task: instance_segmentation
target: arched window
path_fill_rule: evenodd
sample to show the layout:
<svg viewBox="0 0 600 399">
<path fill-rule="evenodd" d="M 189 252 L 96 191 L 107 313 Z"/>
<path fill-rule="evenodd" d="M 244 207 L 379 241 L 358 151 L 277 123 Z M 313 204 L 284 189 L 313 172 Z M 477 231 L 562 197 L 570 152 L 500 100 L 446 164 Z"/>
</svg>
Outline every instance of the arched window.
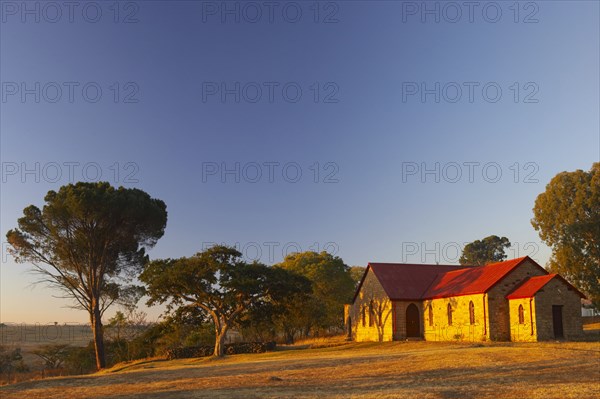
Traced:
<svg viewBox="0 0 600 399">
<path fill-rule="evenodd" d="M 448 304 L 447 307 L 448 325 L 452 325 L 452 312 L 453 312 L 451 304 Z"/>
<path fill-rule="evenodd" d="M 524 310 L 522 305 L 519 305 L 518 312 L 519 325 L 520 324 L 524 324 Z"/>
<path fill-rule="evenodd" d="M 475 312 L 474 305 L 472 301 L 470 301 L 469 306 L 469 310 L 470 324 L 473 325 L 475 324 Z"/>
<path fill-rule="evenodd" d="M 361 310 L 362 326 L 365 327 L 366 325 L 366 310 L 364 304 L 361 308 Z"/>
<path fill-rule="evenodd" d="M 428 308 L 428 312 L 429 326 L 433 326 L 433 309 L 431 303 Z"/>
<path fill-rule="evenodd" d="M 371 328 L 374 324 L 375 314 L 374 308 L 374 304 L 372 300 L 371 300 L 369 304 L 369 325 Z"/>
</svg>

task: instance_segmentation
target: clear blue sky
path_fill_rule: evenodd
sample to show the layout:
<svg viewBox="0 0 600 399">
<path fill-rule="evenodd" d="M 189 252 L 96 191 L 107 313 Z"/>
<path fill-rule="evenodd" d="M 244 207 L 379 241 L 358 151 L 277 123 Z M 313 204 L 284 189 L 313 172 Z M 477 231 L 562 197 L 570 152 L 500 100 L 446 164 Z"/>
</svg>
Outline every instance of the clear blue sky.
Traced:
<svg viewBox="0 0 600 399">
<path fill-rule="evenodd" d="M 284 250 L 330 249 L 351 265 L 364 265 L 370 261 L 402 261 L 414 263 L 456 263 L 460 245 L 493 234 L 506 236 L 515 244 L 511 256 L 530 255 L 544 265 L 550 254 L 530 224 L 534 199 L 557 172 L 588 168 L 600 158 L 599 125 L 599 2 L 587 1 L 489 2 L 478 2 L 471 11 L 461 3 L 369 1 L 277 2 L 271 10 L 266 2 L 122 1 L 116 11 L 113 1 L 77 2 L 73 9 L 59 1 L 60 10 L 41 2 L 1 2 L 0 9 L 1 150 L 2 168 L 0 232 L 3 238 L 29 203 L 41 206 L 44 193 L 75 180 L 95 180 L 98 173 L 113 184 L 140 188 L 167 203 L 169 216 L 166 234 L 151 253 L 151 258 L 189 256 L 211 242 L 240 244 L 246 256 L 271 264 L 281 260 Z M 54 291 L 30 284 L 36 279 L 5 254 L 3 243 L 0 289 L 0 319 L 5 322 L 87 321 L 85 313 L 63 308 L 69 302 L 52 298 Z M 148 311 L 153 319 L 159 309 Z"/>
</svg>

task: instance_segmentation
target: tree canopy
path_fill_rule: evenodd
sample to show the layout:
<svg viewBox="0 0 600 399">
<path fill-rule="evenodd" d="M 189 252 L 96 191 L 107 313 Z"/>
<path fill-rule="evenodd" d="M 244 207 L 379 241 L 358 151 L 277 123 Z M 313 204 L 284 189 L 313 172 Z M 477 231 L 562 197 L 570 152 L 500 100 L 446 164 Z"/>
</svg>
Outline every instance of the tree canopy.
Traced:
<svg viewBox="0 0 600 399">
<path fill-rule="evenodd" d="M 589 296 L 596 307 L 600 309 L 600 163 L 594 163 L 589 171 L 577 170 L 573 172 L 561 172 L 551 179 L 544 192 L 538 195 L 533 210 L 534 216 L 531 222 L 533 226 L 539 233 L 542 240 L 552 248 L 552 255 L 549 262 L 549 268 L 554 272 L 559 273 Z"/>
<path fill-rule="evenodd" d="M 308 251 L 300 253 L 294 253 L 285 257 L 284 261 L 275 266 L 277 266 L 305 277 L 311 282 L 312 290 L 310 297 L 299 306 L 293 303 L 288 311 L 288 326 L 294 325 L 306 335 L 312 328 L 326 328 L 343 325 L 343 304 L 350 302 L 353 296 L 355 288 L 355 283 L 350 273 L 350 269 L 341 258 L 332 255 L 324 251 L 320 253 Z"/>
<path fill-rule="evenodd" d="M 354 282 L 357 287 L 364 274 L 366 269 L 366 267 L 362 266 L 351 266 L 349 270 L 350 275 Z"/>
<path fill-rule="evenodd" d="M 505 260 L 507 256 L 504 250 L 512 245 L 507 237 L 499 237 L 495 235 L 491 235 L 481 240 L 476 240 L 468 244 L 464 247 L 463 252 L 459 260 L 460 265 L 473 265 L 480 266 Z"/>
<path fill-rule="evenodd" d="M 136 301 L 140 292 L 135 285 L 130 284 L 147 260 L 145 250 L 154 246 L 158 239 L 163 235 L 167 220 L 166 204 L 162 201 L 151 197 L 140 189 L 114 188 L 107 182 L 90 183 L 80 182 L 61 187 L 58 191 L 49 191 L 44 199 L 45 203 L 42 209 L 32 205 L 25 208 L 22 217 L 18 219 L 18 228 L 9 231 L 7 235 L 9 250 L 18 262 L 32 262 L 35 271 L 41 276 L 41 281 L 46 282 L 63 293 L 63 297 L 73 299 L 76 307 L 88 312 L 93 332 L 97 369 L 105 367 L 104 345 L 101 319 L 106 309 L 116 301 Z"/>
</svg>

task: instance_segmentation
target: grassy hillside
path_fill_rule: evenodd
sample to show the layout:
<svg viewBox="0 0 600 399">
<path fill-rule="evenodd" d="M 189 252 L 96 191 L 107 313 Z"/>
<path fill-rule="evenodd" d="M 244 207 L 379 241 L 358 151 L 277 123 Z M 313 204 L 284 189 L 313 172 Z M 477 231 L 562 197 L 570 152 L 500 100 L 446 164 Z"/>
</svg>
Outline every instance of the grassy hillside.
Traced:
<svg viewBox="0 0 600 399">
<path fill-rule="evenodd" d="M 388 343 L 364 343 L 316 349 L 276 351 L 272 353 L 230 356 L 223 359 L 192 359 L 172 361 L 149 361 L 122 365 L 95 375 L 26 382 L 0 388 L 0 395 L 3 399 L 16 398 L 58 398 L 62 399 L 89 398 L 232 398 L 297 397 L 414 398 L 596 398 L 600 397 L 600 342 L 544 343 L 515 344 L 511 343 L 469 344 L 414 342 L 392 342 Z"/>
</svg>

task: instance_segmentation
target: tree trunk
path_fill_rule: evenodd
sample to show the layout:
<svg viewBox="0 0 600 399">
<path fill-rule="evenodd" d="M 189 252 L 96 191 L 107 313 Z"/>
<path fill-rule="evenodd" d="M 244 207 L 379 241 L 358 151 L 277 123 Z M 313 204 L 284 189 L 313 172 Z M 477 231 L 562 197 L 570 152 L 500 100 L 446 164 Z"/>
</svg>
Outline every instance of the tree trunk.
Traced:
<svg viewBox="0 0 600 399">
<path fill-rule="evenodd" d="M 308 338 L 310 333 L 311 327 L 312 326 L 308 325 L 304 327 L 303 336 L 306 338 Z"/>
<path fill-rule="evenodd" d="M 217 333 L 215 342 L 215 346 L 213 356 L 220 357 L 224 356 L 224 342 L 226 335 L 226 329 L 225 331 L 224 329 Z"/>
<path fill-rule="evenodd" d="M 104 346 L 102 325 L 101 321 L 100 310 L 97 302 L 93 304 L 93 310 L 91 315 L 91 325 L 93 336 L 96 361 L 96 367 L 98 371 L 106 367 Z"/>
<path fill-rule="evenodd" d="M 286 343 L 287 344 L 289 345 L 294 344 L 294 331 L 291 329 L 285 329 Z"/>
</svg>

